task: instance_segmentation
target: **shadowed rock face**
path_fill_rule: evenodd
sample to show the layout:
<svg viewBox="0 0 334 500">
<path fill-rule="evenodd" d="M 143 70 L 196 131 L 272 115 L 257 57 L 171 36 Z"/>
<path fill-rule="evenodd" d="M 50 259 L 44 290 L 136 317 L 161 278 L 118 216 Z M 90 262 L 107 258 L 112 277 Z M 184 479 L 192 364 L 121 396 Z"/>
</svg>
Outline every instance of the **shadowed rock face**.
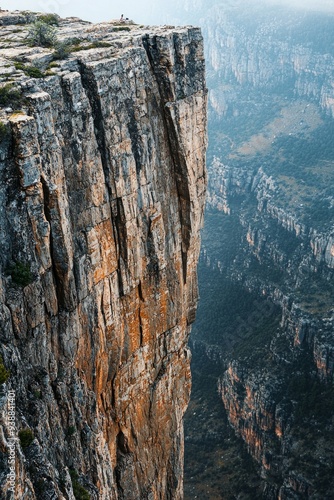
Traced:
<svg viewBox="0 0 334 500">
<path fill-rule="evenodd" d="M 187 342 L 197 303 L 197 264 L 205 194 L 206 100 L 202 38 L 198 28 L 141 28 L 130 26 L 130 31 L 117 31 L 113 24 L 92 25 L 75 20 L 60 21 L 58 39 L 79 38 L 82 49 L 59 61 L 50 75 L 36 80 L 14 66 L 14 58 L 25 58 L 24 64 L 39 65 L 43 72 L 51 59 L 52 50 L 25 46 L 23 39 L 26 34 L 25 17 L 13 16 L 13 23 L 22 22 L 22 32 L 16 33 L 7 12 L 4 19 L 7 40 L 12 39 L 11 47 L 0 50 L 0 65 L 22 94 L 19 113 L 3 105 L 0 117 L 7 131 L 1 143 L 0 184 L 1 211 L 0 216 L 0 331 L 3 360 L 12 375 L 2 388 L 1 481 L 3 490 L 8 492 L 8 424 L 5 420 L 8 389 L 16 390 L 17 429 L 30 427 L 36 439 L 24 449 L 17 445 L 16 476 L 16 498 L 73 498 L 77 488 L 84 487 L 94 499 L 182 499 L 183 459 L 183 415 L 188 403 L 191 382 Z M 19 286 L 17 274 L 29 275 Z M 102 40 L 106 47 L 87 48 Z"/>
</svg>

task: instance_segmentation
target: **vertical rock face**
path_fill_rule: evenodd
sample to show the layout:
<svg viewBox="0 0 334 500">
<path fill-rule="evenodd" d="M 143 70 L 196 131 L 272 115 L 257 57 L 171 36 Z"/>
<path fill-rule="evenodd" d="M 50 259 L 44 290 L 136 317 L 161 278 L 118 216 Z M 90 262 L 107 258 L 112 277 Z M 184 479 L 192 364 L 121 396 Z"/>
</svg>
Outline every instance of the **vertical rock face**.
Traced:
<svg viewBox="0 0 334 500">
<path fill-rule="evenodd" d="M 94 25 L 65 20 L 57 31 L 60 38 L 80 37 L 81 49 L 52 69 L 53 74 L 37 81 L 14 68 L 13 57 L 20 56 L 41 67 L 51 61 L 50 50 L 26 48 L 18 36 L 14 49 L 1 50 L 2 63 L 22 94 L 21 112 L 2 111 L 2 120 L 7 131 L 1 145 L 0 173 L 1 227 L 0 335 L 4 363 L 11 375 L 5 387 L 16 390 L 17 428 L 31 428 L 36 439 L 22 451 L 17 444 L 16 498 L 74 498 L 76 488 L 84 487 L 94 499 L 176 499 L 182 497 L 183 456 L 183 415 L 188 403 L 191 382 L 187 341 L 197 302 L 197 263 L 205 193 L 206 95 L 202 38 L 198 28 L 167 28 L 115 30 L 111 24 Z M 1 451 L 3 491 L 9 490 L 7 475 L 8 429 L 4 418 Z M 2 410 L 6 410 L 6 393 L 3 389 Z M 13 29 L 6 16 L 7 32 Z M 29 277 L 17 284 L 24 273 Z"/>
</svg>

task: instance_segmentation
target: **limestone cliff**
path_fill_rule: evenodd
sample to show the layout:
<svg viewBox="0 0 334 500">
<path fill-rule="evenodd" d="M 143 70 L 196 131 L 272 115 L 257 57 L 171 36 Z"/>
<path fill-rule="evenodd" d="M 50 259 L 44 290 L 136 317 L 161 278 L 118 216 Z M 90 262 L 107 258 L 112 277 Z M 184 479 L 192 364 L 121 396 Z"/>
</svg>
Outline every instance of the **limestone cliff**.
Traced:
<svg viewBox="0 0 334 500">
<path fill-rule="evenodd" d="M 308 98 L 317 101 L 328 114 L 334 117 L 334 99 L 331 75 L 334 61 L 332 50 L 333 43 L 332 30 L 332 14 L 325 15 L 318 12 L 306 12 L 296 9 L 281 8 L 277 6 L 266 8 L 251 2 L 243 12 L 242 4 L 233 1 L 224 8 L 217 4 L 212 7 L 209 14 L 202 23 L 206 41 L 208 69 L 219 75 L 220 84 L 210 90 L 210 102 L 218 114 L 222 115 L 232 108 L 238 91 L 238 86 L 261 89 L 264 93 L 268 89 L 290 89 L 291 95 Z"/>
<path fill-rule="evenodd" d="M 188 402 L 191 383 L 187 342 L 197 303 L 196 265 L 199 253 L 199 230 L 202 224 L 205 193 L 206 97 L 202 36 L 198 28 L 116 26 L 112 23 L 93 25 L 74 19 L 61 20 L 57 29 L 58 40 L 70 46 L 68 58 L 55 60 L 53 49 L 26 46 L 25 37 L 33 15 L 2 13 L 2 37 L 0 67 L 3 95 L 1 111 L 0 224 L 0 328 L 2 357 L 10 375 L 1 392 L 1 487 L 10 499 L 7 464 L 9 431 L 5 418 L 8 390 L 15 390 L 17 430 L 30 428 L 35 438 L 30 445 L 17 442 L 15 498 L 75 498 L 82 486 L 93 499 L 182 499 L 183 459 L 183 415 Z"/>
</svg>

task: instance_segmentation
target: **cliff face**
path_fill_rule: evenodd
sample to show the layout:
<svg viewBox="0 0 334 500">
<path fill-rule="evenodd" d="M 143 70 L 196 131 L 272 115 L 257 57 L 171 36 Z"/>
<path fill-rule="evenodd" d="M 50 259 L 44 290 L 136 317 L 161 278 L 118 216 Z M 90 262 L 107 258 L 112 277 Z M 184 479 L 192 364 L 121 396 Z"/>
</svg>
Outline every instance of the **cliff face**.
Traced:
<svg viewBox="0 0 334 500">
<path fill-rule="evenodd" d="M 206 45 L 208 68 L 219 77 L 220 84 L 210 90 L 210 102 L 218 114 L 223 115 L 233 103 L 238 85 L 261 89 L 265 92 L 267 88 L 274 89 L 290 88 L 291 93 L 295 96 L 313 99 L 320 103 L 321 107 L 334 117 L 334 97 L 331 76 L 334 61 L 332 52 L 333 42 L 331 31 L 332 14 L 325 15 L 315 12 L 311 13 L 275 7 L 265 9 L 251 3 L 244 12 L 238 3 L 232 3 L 224 9 L 217 5 L 212 7 L 208 16 L 203 20 Z M 223 92 L 222 83 L 224 82 L 226 86 Z"/>
<path fill-rule="evenodd" d="M 26 34 L 25 20 L 13 18 L 13 23 L 22 22 L 19 35 L 6 13 L 6 47 L 0 51 L 3 83 L 11 79 L 20 96 L 19 113 L 9 103 L 0 110 L 5 131 L 1 147 L 1 269 L 0 306 L 2 355 L 10 376 L 4 388 L 16 391 L 17 429 L 28 428 L 33 431 L 35 440 L 24 449 L 17 443 L 16 478 L 16 498 L 72 498 L 81 483 L 93 498 L 156 499 L 181 498 L 183 473 L 183 415 L 188 403 L 191 383 L 187 342 L 197 303 L 196 265 L 199 253 L 199 230 L 202 224 L 205 192 L 206 96 L 202 39 L 199 28 L 139 28 L 131 25 L 126 32 L 108 23 L 93 26 L 75 19 L 62 21 L 58 29 L 59 40 L 76 40 L 77 48 L 67 59 L 57 61 L 43 78 L 31 78 L 21 65 L 33 64 L 43 72 L 52 59 L 52 50 L 27 47 L 22 39 Z M 7 390 L 2 390 L 1 487 L 8 492 L 8 426 L 5 419 Z"/>
</svg>

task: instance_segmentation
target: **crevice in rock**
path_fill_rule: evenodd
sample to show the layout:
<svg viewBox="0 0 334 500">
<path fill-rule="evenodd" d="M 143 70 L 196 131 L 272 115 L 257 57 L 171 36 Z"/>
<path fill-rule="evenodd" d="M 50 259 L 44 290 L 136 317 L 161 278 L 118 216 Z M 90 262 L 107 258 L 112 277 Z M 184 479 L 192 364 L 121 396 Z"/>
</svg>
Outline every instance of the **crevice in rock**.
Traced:
<svg viewBox="0 0 334 500">
<path fill-rule="evenodd" d="M 155 284 L 159 286 L 160 278 L 160 270 L 159 259 L 155 247 L 154 239 L 153 234 L 151 228 L 151 222 L 149 222 L 149 226 L 148 231 L 146 243 L 149 260 L 147 267 L 148 272 L 150 279 L 154 280 Z"/>
<path fill-rule="evenodd" d="M 141 302 L 145 302 L 142 291 L 142 285 L 140 280 L 138 286 L 138 291 L 139 297 Z"/>
<path fill-rule="evenodd" d="M 117 448 L 116 457 L 117 461 L 116 466 L 114 471 L 115 475 L 115 481 L 117 485 L 118 496 L 119 500 L 135 500 L 141 497 L 137 484 L 136 479 L 134 457 L 129 449 L 127 439 L 121 430 L 117 435 L 116 442 Z"/>
<path fill-rule="evenodd" d="M 51 266 L 52 274 L 56 287 L 56 294 L 58 305 L 63 308 L 65 308 L 65 300 L 64 293 L 63 280 L 58 271 L 54 257 L 54 244 L 52 226 L 52 220 L 50 207 L 51 201 L 51 196 L 49 187 L 47 183 L 43 177 L 41 177 L 41 181 L 43 194 L 43 203 L 44 215 L 50 226 L 50 246 Z"/>
<path fill-rule="evenodd" d="M 170 87 L 170 82 L 166 78 L 166 71 L 160 72 L 156 62 L 160 60 L 160 57 L 156 42 L 156 37 L 150 40 L 148 35 L 142 38 L 144 48 L 145 48 L 150 66 L 158 88 L 160 97 L 160 108 L 170 152 L 174 168 L 174 173 L 175 183 L 178 195 L 179 210 L 182 238 L 182 250 L 183 280 L 186 284 L 187 274 L 187 253 L 189 248 L 191 233 L 191 221 L 190 217 L 191 209 L 189 188 L 187 179 L 188 175 L 186 161 L 180 150 L 180 145 L 174 123 L 168 105 L 172 105 L 173 97 Z M 153 43 L 149 42 L 153 39 Z"/>
<path fill-rule="evenodd" d="M 92 70 L 85 65 L 82 61 L 78 61 L 82 84 L 88 98 L 92 111 L 94 126 L 94 131 L 100 155 L 110 199 L 110 200 L 114 199 L 116 191 L 115 187 L 114 180 L 111 176 L 110 163 L 111 165 L 107 143 L 100 97 L 99 96 L 97 83 Z"/>
<path fill-rule="evenodd" d="M 94 132 L 100 154 L 103 169 L 109 196 L 111 210 L 113 230 L 116 246 L 118 265 L 118 270 L 117 272 L 120 292 L 123 296 L 123 286 L 122 275 L 120 269 L 122 269 L 121 258 L 125 264 L 127 261 L 127 238 L 126 221 L 122 199 L 116 197 L 116 187 L 111 168 L 111 163 L 109 151 L 107 145 L 104 120 L 97 84 L 93 71 L 85 65 L 82 61 L 78 61 L 82 84 L 88 98 L 91 106 L 94 124 Z M 133 151 L 135 157 L 136 165 L 139 160 L 138 142 L 139 132 L 135 123 L 129 131 L 132 143 Z M 134 116 L 132 121 L 135 121 Z"/>
<path fill-rule="evenodd" d="M 117 210 L 115 220 L 115 225 L 117 232 L 119 248 L 119 255 L 123 260 L 123 262 L 127 262 L 128 258 L 127 232 L 126 222 L 126 218 L 122 198 L 117 198 L 116 200 L 117 206 Z"/>
<path fill-rule="evenodd" d="M 141 164 L 141 158 L 143 158 L 143 148 L 141 142 L 141 134 L 138 126 L 138 122 L 136 118 L 133 106 L 133 102 L 131 99 L 127 99 L 125 102 L 127 113 L 129 117 L 129 121 L 127 126 L 130 137 L 131 143 L 131 147 L 132 151 L 135 161 L 137 174 L 139 174 L 141 170 L 142 165 Z"/>
<path fill-rule="evenodd" d="M 141 348 L 143 344 L 143 328 L 141 316 L 141 311 L 139 307 L 138 317 L 139 319 L 139 327 L 140 339 L 140 343 L 139 344 Z"/>
<path fill-rule="evenodd" d="M 122 431 L 120 431 L 117 436 L 117 447 L 119 452 L 123 454 L 125 454 L 129 453 L 129 450 L 127 440 Z"/>
</svg>

